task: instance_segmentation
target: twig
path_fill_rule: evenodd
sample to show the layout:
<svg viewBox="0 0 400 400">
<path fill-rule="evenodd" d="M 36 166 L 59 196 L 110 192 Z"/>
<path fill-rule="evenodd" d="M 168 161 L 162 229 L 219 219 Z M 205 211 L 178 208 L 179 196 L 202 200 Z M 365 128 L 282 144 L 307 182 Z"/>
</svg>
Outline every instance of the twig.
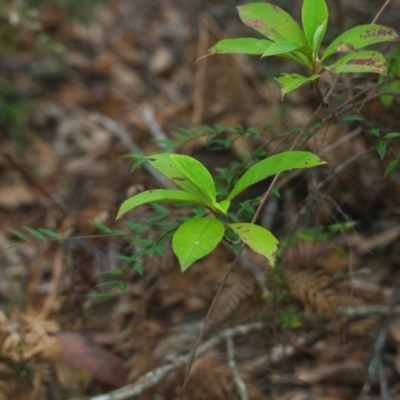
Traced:
<svg viewBox="0 0 400 400">
<path fill-rule="evenodd" d="M 372 24 L 376 23 L 376 22 L 379 18 L 388 5 L 390 4 L 391 0 L 386 0 L 385 2 L 380 9 L 374 18 L 372 22 Z"/>
<path fill-rule="evenodd" d="M 204 322 L 193 349 L 191 357 L 188 366 L 184 381 L 181 388 L 178 398 L 180 400 L 186 387 L 190 377 L 190 371 L 194 361 L 196 354 L 200 348 L 200 343 L 203 336 L 208 325 L 212 311 L 219 298 L 223 288 L 225 285 L 229 276 L 244 250 L 245 246 L 243 243 L 240 249 L 232 262 L 228 271 L 227 272 L 218 288 L 217 292 L 214 297 L 210 306 L 208 309 Z"/>
<path fill-rule="evenodd" d="M 211 313 L 225 285 L 230 274 L 237 263 L 245 247 L 245 244 L 242 245 L 220 285 L 207 312 L 201 331 L 196 341 L 193 351 L 191 359 L 188 365 L 187 372 L 177 400 L 181 400 L 184 391 L 189 380 L 189 375 L 196 353 L 209 321 Z M 250 223 L 255 223 L 260 214 L 263 207 L 276 183 L 280 175 L 278 172 L 274 177 L 263 197 Z M 317 108 L 310 119 L 304 126 L 302 130 L 292 144 L 289 151 L 293 150 L 302 136 L 322 110 L 323 104 L 321 103 Z M 337 80 L 336 78 L 335 80 L 328 89 L 322 103 L 326 103 L 332 92 Z"/>
<path fill-rule="evenodd" d="M 4 147 L 3 148 L 0 154 L 2 154 L 4 158 L 22 177 L 27 183 L 43 197 L 49 199 L 52 204 L 56 207 L 61 214 L 61 220 L 68 213 L 66 208 L 58 201 L 56 199 L 38 180 L 34 178 L 24 165 L 19 162 L 15 157 L 11 150 L 6 143 L 1 143 L 0 146 Z"/>
<path fill-rule="evenodd" d="M 194 80 L 194 86 L 192 99 L 193 105 L 193 110 L 191 119 L 191 123 L 195 125 L 199 124 L 202 118 L 204 101 L 204 94 L 205 82 L 207 67 L 207 58 L 200 63 L 197 63 L 196 68 Z M 208 37 L 209 37 L 207 25 L 207 19 L 204 14 L 199 16 L 199 34 L 197 52 L 197 58 L 200 58 L 206 52 L 208 44 Z"/>
<path fill-rule="evenodd" d="M 189 353 L 178 357 L 173 362 L 153 370 L 147 373 L 139 379 L 136 383 L 128 385 L 107 394 L 100 395 L 76 399 L 71 400 L 121 400 L 130 399 L 140 395 L 146 390 L 158 384 L 166 378 L 169 373 L 184 366 L 190 361 L 193 354 Z M 211 349 L 220 344 L 229 338 L 248 335 L 249 333 L 261 330 L 264 326 L 261 322 L 253 323 L 252 324 L 240 325 L 233 328 L 225 329 L 207 341 L 202 345 L 198 347 L 196 354 L 197 357 L 204 355 Z"/>
<path fill-rule="evenodd" d="M 400 315 L 400 305 L 370 305 L 368 306 L 344 307 L 339 307 L 337 310 L 340 315 L 350 318 L 354 318 L 354 319 L 373 315 L 380 316 L 391 316 Z"/>
<path fill-rule="evenodd" d="M 226 337 L 226 343 L 228 358 L 228 365 L 230 369 L 235 383 L 238 389 L 240 396 L 240 400 L 248 400 L 248 397 L 246 385 L 242 379 L 239 372 L 235 359 L 234 343 L 232 337 Z"/>
<path fill-rule="evenodd" d="M 364 398 L 369 394 L 371 387 L 371 380 L 373 377 L 377 370 L 380 377 L 381 387 L 382 400 L 389 400 L 387 393 L 387 385 L 386 380 L 383 374 L 383 368 L 381 355 L 384 344 L 386 340 L 386 334 L 389 326 L 390 318 L 384 318 L 382 322 L 375 341 L 372 355 L 367 370 L 367 377 L 366 381 L 363 386 L 360 394 L 358 398 L 360 400 Z"/>
<path fill-rule="evenodd" d="M 140 112 L 140 114 L 143 120 L 147 126 L 150 132 L 156 140 L 162 140 L 167 139 L 167 136 L 156 121 L 154 117 L 154 110 L 150 106 L 146 106 L 144 110 Z"/>
<path fill-rule="evenodd" d="M 139 155 L 143 155 L 142 150 L 134 143 L 132 139 L 127 132 L 118 125 L 115 121 L 108 117 L 101 115 L 100 114 L 99 119 L 100 124 L 104 126 L 108 130 L 111 132 L 124 143 L 130 152 Z M 149 163 L 146 163 L 142 166 L 164 187 L 170 189 L 176 189 L 175 185 Z M 145 111 L 142 116 L 146 123 L 145 117 L 149 118 Z M 154 128 L 154 124 L 150 126 Z M 157 130 L 158 134 L 161 133 Z"/>
</svg>

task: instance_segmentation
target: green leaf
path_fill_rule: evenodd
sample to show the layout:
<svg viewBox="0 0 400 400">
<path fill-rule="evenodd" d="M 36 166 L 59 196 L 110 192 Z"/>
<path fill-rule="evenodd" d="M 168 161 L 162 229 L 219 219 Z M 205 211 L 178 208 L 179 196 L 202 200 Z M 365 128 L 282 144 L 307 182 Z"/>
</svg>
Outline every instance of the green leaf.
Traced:
<svg viewBox="0 0 400 400">
<path fill-rule="evenodd" d="M 384 94 L 379 97 L 381 104 L 385 107 L 389 107 L 393 104 L 395 96 L 392 94 Z M 386 85 L 383 88 L 384 91 L 387 90 L 393 93 L 394 93 L 400 89 L 400 80 L 397 79 L 390 82 Z"/>
<path fill-rule="evenodd" d="M 284 74 L 278 78 L 274 78 L 278 83 L 280 86 L 282 94 L 282 97 L 286 94 L 294 90 L 300 86 L 305 83 L 316 79 L 320 76 L 319 74 L 315 74 L 309 77 L 306 77 L 296 73 L 292 73 L 294 74 Z"/>
<path fill-rule="evenodd" d="M 156 189 L 142 192 L 124 201 L 121 206 L 118 212 L 116 219 L 119 219 L 122 215 L 136 207 L 153 202 L 186 202 L 194 204 L 202 205 L 201 201 L 196 197 L 191 194 L 184 191 L 178 190 Z"/>
<path fill-rule="evenodd" d="M 231 200 L 241 193 L 246 188 L 271 176 L 284 171 L 300 168 L 308 168 L 324 164 L 326 163 L 317 156 L 309 152 L 303 151 L 291 151 L 289 152 L 283 152 L 269 157 L 257 163 L 248 169 L 239 180 L 227 198 L 229 200 Z"/>
<path fill-rule="evenodd" d="M 338 36 L 335 40 L 333 40 L 325 50 L 322 57 L 322 60 L 337 52 L 350 51 L 354 51 L 372 44 L 388 41 L 398 41 L 400 38 L 398 33 L 394 29 L 380 25 L 374 24 L 367 24 L 354 27 Z"/>
<path fill-rule="evenodd" d="M 326 31 L 327 23 L 328 22 L 327 20 L 319 26 L 315 32 L 313 41 L 313 45 L 312 50 L 313 48 L 314 59 L 317 56 L 322 43 L 322 41 Z"/>
<path fill-rule="evenodd" d="M 236 39 L 225 39 L 218 42 L 212 47 L 201 57 L 197 61 L 209 56 L 216 54 L 239 54 L 260 55 L 264 53 L 273 43 L 272 41 L 264 39 L 246 38 L 238 38 Z"/>
<path fill-rule="evenodd" d="M 266 257 L 272 267 L 275 262 L 278 241 L 272 233 L 266 229 L 260 226 L 254 224 L 248 223 L 235 223 L 233 224 L 229 224 L 229 227 L 239 236 L 241 240 L 245 243 L 254 251 Z"/>
<path fill-rule="evenodd" d="M 222 212 L 224 214 L 226 214 L 227 210 L 228 210 L 230 205 L 230 201 L 228 200 L 224 200 L 218 203 L 217 202 L 216 208 Z"/>
<path fill-rule="evenodd" d="M 325 67 L 327 71 L 328 70 L 335 73 L 376 73 L 386 75 L 386 61 L 382 54 L 378 52 L 372 51 L 362 51 L 351 54 L 346 55 L 335 62 L 335 63 Z"/>
<path fill-rule="evenodd" d="M 53 231 L 49 229 L 41 228 L 39 228 L 38 231 L 43 234 L 46 235 L 51 238 L 58 239 L 62 239 L 62 235 L 58 234 L 58 233 Z"/>
<path fill-rule="evenodd" d="M 191 157 L 166 153 L 162 153 L 153 155 L 147 157 L 153 167 L 172 180 L 178 185 L 197 198 L 197 204 L 201 204 L 213 208 L 216 202 L 215 197 L 215 186 L 212 177 L 206 168 L 198 161 Z"/>
<path fill-rule="evenodd" d="M 180 167 L 184 173 L 186 177 L 188 177 L 191 183 L 195 184 L 196 188 L 199 188 L 201 195 L 208 200 L 211 204 L 216 205 L 216 191 L 214 181 L 209 171 L 205 168 L 203 164 L 191 157 L 182 155 L 171 155 L 171 157 Z M 186 187 L 182 185 L 188 192 L 194 194 L 192 195 L 197 195 L 197 190 L 191 191 L 191 186 Z"/>
<path fill-rule="evenodd" d="M 318 51 L 325 33 L 327 27 L 328 19 L 328 10 L 326 5 L 325 0 L 304 0 L 302 10 L 302 22 L 304 31 L 308 44 L 313 50 L 314 55 L 316 55 Z"/>
<path fill-rule="evenodd" d="M 386 141 L 380 140 L 382 141 L 379 141 L 376 148 L 379 156 L 381 160 L 383 160 L 385 156 L 387 147 L 387 145 Z"/>
<path fill-rule="evenodd" d="M 378 128 L 375 128 L 371 129 L 367 132 L 370 134 L 376 137 L 380 137 L 380 130 Z"/>
<path fill-rule="evenodd" d="M 179 260 L 182 272 L 186 270 L 197 260 L 205 256 L 213 250 L 222 239 L 225 231 L 224 225 L 220 220 L 213 218 L 202 217 L 200 218 L 194 218 L 183 223 L 174 234 L 172 242 L 173 251 L 177 256 Z"/>
<path fill-rule="evenodd" d="M 120 269 L 113 269 L 101 272 L 100 274 L 115 275 L 120 275 L 125 274 L 130 270 L 126 268 L 122 268 Z"/>
<path fill-rule="evenodd" d="M 282 41 L 283 42 L 278 42 L 274 43 L 270 46 L 262 53 L 262 57 L 270 56 L 274 55 L 278 55 L 291 52 L 298 49 L 303 46 L 292 42 Z"/>
<path fill-rule="evenodd" d="M 303 32 L 295 20 L 286 12 L 279 7 L 268 3 L 253 3 L 240 6 L 238 8 L 240 17 L 244 24 L 254 29 L 275 42 L 292 42 L 302 46 L 307 44 L 307 42 Z"/>
<path fill-rule="evenodd" d="M 43 234 L 36 230 L 26 226 L 23 226 L 24 229 L 29 233 L 36 239 L 41 240 L 46 240 L 46 238 Z"/>
<path fill-rule="evenodd" d="M 387 166 L 384 173 L 384 177 L 385 177 L 394 169 L 399 165 L 400 165 L 400 159 L 394 159 L 396 160 L 392 160 Z"/>
<path fill-rule="evenodd" d="M 400 137 L 400 133 L 398 132 L 390 132 L 392 133 L 385 134 L 384 137 L 386 139 L 390 139 Z"/>
<path fill-rule="evenodd" d="M 356 114 L 352 114 L 350 115 L 344 116 L 342 119 L 343 122 L 363 121 L 364 121 L 364 118 L 361 116 Z M 378 129 L 378 135 L 376 136 L 379 136 L 379 131 Z"/>
<path fill-rule="evenodd" d="M 25 235 L 18 231 L 10 228 L 8 228 L 8 232 L 9 231 L 16 237 L 24 241 L 28 241 L 27 237 Z"/>
</svg>

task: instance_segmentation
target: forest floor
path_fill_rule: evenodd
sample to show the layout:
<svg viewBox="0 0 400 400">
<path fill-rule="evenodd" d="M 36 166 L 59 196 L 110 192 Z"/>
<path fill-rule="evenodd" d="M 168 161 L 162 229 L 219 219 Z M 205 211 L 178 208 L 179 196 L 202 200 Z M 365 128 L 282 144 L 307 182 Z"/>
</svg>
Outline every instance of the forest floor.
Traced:
<svg viewBox="0 0 400 400">
<path fill-rule="evenodd" d="M 235 255 L 231 249 L 222 245 L 183 274 L 168 242 L 162 242 L 152 257 L 136 258 L 180 218 L 188 217 L 187 208 L 142 206 L 115 222 L 118 208 L 126 198 L 141 191 L 166 185 L 143 167 L 131 171 L 134 160 L 124 156 L 132 153 L 145 155 L 162 150 L 180 128 L 191 128 L 195 137 L 174 151 L 199 158 L 216 176 L 225 167 L 220 180 L 229 181 L 233 167 L 261 149 L 270 154 L 287 149 L 301 129 L 309 123 L 319 99 L 307 85 L 282 98 L 274 77 L 283 72 L 300 72 L 285 61 L 234 56 L 214 56 L 195 63 L 218 39 L 252 35 L 238 19 L 235 0 L 110 0 L 88 9 L 67 10 L 53 5 L 26 8 L 14 1 L 0 7 L 0 400 L 120 399 L 169 400 L 178 398 L 194 346 L 211 303 Z M 385 168 L 399 153 L 398 138 L 391 139 L 383 160 L 377 155 L 378 135 L 400 131 L 400 100 L 395 96 L 390 106 L 381 105 L 379 79 L 372 75 L 358 76 L 346 75 L 337 80 L 330 104 L 308 130 L 309 137 L 301 146 L 326 160 L 328 165 L 282 176 L 277 184 L 281 197 L 271 196 L 258 222 L 272 231 L 281 242 L 276 268 L 271 269 L 263 259 L 246 250 L 229 278 L 212 313 L 182 400 L 309 400 L 400 399 L 400 245 L 400 175 L 396 169 L 384 179 Z M 361 0 L 347 2 L 331 1 L 328 40 L 350 27 L 371 22 L 384 2 Z M 216 148 L 205 143 L 204 126 L 221 128 L 218 139 L 236 139 L 229 148 Z M 400 1 L 392 1 L 377 22 L 396 28 L 400 13 Z M 302 2 L 275 1 L 299 19 Z M 246 195 L 245 200 L 262 195 L 269 186 L 264 182 Z M 244 137 L 249 128 L 256 128 L 261 135 L 246 141 Z M 396 46 L 383 45 L 378 48 L 386 54 Z M 328 79 L 321 84 L 326 91 Z"/>
</svg>

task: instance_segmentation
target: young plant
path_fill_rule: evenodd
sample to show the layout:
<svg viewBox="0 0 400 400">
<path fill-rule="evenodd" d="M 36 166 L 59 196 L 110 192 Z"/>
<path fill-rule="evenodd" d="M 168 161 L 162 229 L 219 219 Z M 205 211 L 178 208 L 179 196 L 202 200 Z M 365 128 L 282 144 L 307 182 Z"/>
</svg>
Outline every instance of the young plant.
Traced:
<svg viewBox="0 0 400 400">
<path fill-rule="evenodd" d="M 386 61 L 382 54 L 376 51 L 355 51 L 373 44 L 388 41 L 399 41 L 399 35 L 394 29 L 376 24 L 367 24 L 354 27 L 340 35 L 329 44 L 320 55 L 320 48 L 328 25 L 328 11 L 325 0 L 304 0 L 302 10 L 302 20 L 303 30 L 299 25 L 290 15 L 279 7 L 268 3 L 251 3 L 238 7 L 240 17 L 244 24 L 252 28 L 268 39 L 247 38 L 225 39 L 220 41 L 210 49 L 202 58 L 215 54 L 243 54 L 267 56 L 276 56 L 291 60 L 309 69 L 309 76 L 304 76 L 296 73 L 283 75 L 276 79 L 281 88 L 282 96 L 303 84 L 310 81 L 314 84 L 321 98 L 318 85 L 318 81 L 321 75 L 328 71 L 334 73 L 366 73 L 371 72 L 386 75 Z M 348 53 L 332 63 L 326 64 L 326 60 L 334 54 L 344 52 Z"/>
<path fill-rule="evenodd" d="M 215 182 L 209 172 L 198 160 L 188 156 L 166 153 L 157 154 L 146 157 L 147 161 L 155 168 L 172 180 L 184 190 L 175 190 L 159 189 L 144 191 L 124 201 L 118 212 L 117 219 L 134 208 L 151 202 L 176 202 L 189 203 L 202 206 L 209 211 L 209 216 L 190 219 L 181 224 L 174 234 L 172 240 L 172 247 L 179 260 L 182 272 L 189 268 L 194 262 L 210 253 L 217 245 L 223 239 L 232 232 L 254 251 L 266 257 L 270 264 L 274 264 L 278 241 L 269 230 L 254 224 L 238 222 L 226 223 L 222 221 L 222 217 L 226 216 L 232 200 L 250 186 L 278 173 L 289 170 L 301 168 L 308 168 L 324 164 L 325 162 L 315 155 L 304 151 L 290 151 L 271 156 L 257 163 L 248 169 L 241 177 L 225 199 L 217 201 Z"/>
</svg>

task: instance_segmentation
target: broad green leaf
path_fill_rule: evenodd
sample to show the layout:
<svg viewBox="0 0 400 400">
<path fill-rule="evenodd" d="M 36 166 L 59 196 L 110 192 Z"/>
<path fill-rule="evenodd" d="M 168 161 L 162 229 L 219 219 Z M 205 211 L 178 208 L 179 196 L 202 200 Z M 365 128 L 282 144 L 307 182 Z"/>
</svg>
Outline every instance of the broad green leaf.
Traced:
<svg viewBox="0 0 400 400">
<path fill-rule="evenodd" d="M 235 39 L 225 39 L 218 42 L 212 47 L 201 57 L 197 61 L 201 60 L 203 58 L 216 54 L 239 54 L 260 55 L 264 53 L 273 43 L 272 41 L 264 39 L 248 38 L 239 38 Z"/>
<path fill-rule="evenodd" d="M 286 42 L 278 42 L 274 43 L 266 49 L 262 55 L 262 57 L 270 56 L 274 55 L 278 55 L 291 52 L 298 49 L 303 46 L 292 42 L 288 42 L 284 41 Z"/>
<path fill-rule="evenodd" d="M 275 79 L 278 83 L 280 86 L 282 94 L 282 96 L 294 90 L 300 86 L 305 83 L 316 79 L 320 76 L 319 74 L 315 74 L 309 77 L 306 77 L 296 73 L 292 73 L 294 74 L 284 74 L 281 76 Z"/>
<path fill-rule="evenodd" d="M 279 7 L 268 3 L 254 3 L 241 6 L 238 7 L 240 17 L 244 24 L 254 29 L 273 41 L 276 42 L 292 42 L 301 45 L 306 45 L 307 42 L 303 32 L 295 20 L 286 12 Z"/>
<path fill-rule="evenodd" d="M 180 190 L 155 189 L 142 192 L 124 201 L 121 206 L 118 212 L 116 219 L 119 219 L 122 215 L 136 207 L 153 202 L 186 202 L 201 205 L 203 205 L 199 199 L 195 196 L 187 192 Z"/>
<path fill-rule="evenodd" d="M 346 55 L 335 62 L 335 63 L 325 67 L 327 71 L 328 70 L 335 73 L 376 73 L 386 75 L 386 61 L 382 54 L 378 52 L 372 51 L 361 51 L 355 53 Z"/>
<path fill-rule="evenodd" d="M 264 228 L 260 226 L 254 224 L 248 223 L 233 223 L 228 226 L 239 236 L 241 240 L 245 243 L 254 251 L 266 257 L 272 267 L 275 262 L 278 241 L 271 232 Z"/>
<path fill-rule="evenodd" d="M 325 0 L 304 0 L 302 10 L 302 22 L 305 35 L 309 46 L 313 49 L 313 53 L 316 55 L 318 51 L 326 30 L 328 19 L 328 10 L 326 5 Z"/>
<path fill-rule="evenodd" d="M 322 57 L 322 60 L 337 52 L 348 51 L 353 51 L 376 43 L 388 41 L 400 41 L 400 36 L 394 29 L 380 25 L 374 24 L 367 24 L 354 27 L 338 36 L 335 40 L 333 40 L 325 50 Z"/>
<path fill-rule="evenodd" d="M 308 168 L 324 164 L 326 163 L 317 156 L 307 151 L 292 151 L 288 152 L 283 152 L 269 157 L 257 163 L 248 169 L 239 180 L 227 198 L 230 201 L 248 187 L 271 176 L 284 171 L 300 168 Z"/>
<path fill-rule="evenodd" d="M 191 157 L 183 155 L 174 155 L 176 154 L 170 156 L 180 167 L 184 173 L 189 179 L 191 183 L 195 184 L 197 188 L 199 188 L 201 192 L 213 205 L 216 204 L 216 191 L 214 181 L 209 171 L 205 168 L 203 164 Z M 185 189 L 192 194 L 196 195 L 195 191 L 191 192 L 189 187 Z"/>
<path fill-rule="evenodd" d="M 214 184 L 211 176 L 204 166 L 196 160 L 190 157 L 180 155 L 180 156 L 167 153 L 162 153 L 153 155 L 147 157 L 152 166 L 158 170 L 188 192 L 197 197 L 199 202 L 213 209 L 215 202 L 215 195 L 213 195 L 204 189 L 204 185 L 210 186 Z M 194 169 L 193 174 L 199 174 L 207 181 L 200 186 L 197 178 L 195 182 L 187 175 L 187 168 L 183 171 L 181 164 L 184 164 L 183 158 L 190 159 L 186 164 L 190 164 Z M 176 162 L 180 159 L 180 163 Z"/>
<path fill-rule="evenodd" d="M 43 234 L 36 230 L 26 226 L 23 226 L 23 228 L 35 238 L 39 240 L 45 240 L 46 238 Z"/>
<path fill-rule="evenodd" d="M 210 253 L 222 239 L 225 231 L 223 223 L 219 220 L 215 218 L 200 217 L 188 220 L 181 225 L 175 233 L 172 240 L 172 247 L 179 260 L 182 272 L 188 269 L 194 262 Z"/>
</svg>

